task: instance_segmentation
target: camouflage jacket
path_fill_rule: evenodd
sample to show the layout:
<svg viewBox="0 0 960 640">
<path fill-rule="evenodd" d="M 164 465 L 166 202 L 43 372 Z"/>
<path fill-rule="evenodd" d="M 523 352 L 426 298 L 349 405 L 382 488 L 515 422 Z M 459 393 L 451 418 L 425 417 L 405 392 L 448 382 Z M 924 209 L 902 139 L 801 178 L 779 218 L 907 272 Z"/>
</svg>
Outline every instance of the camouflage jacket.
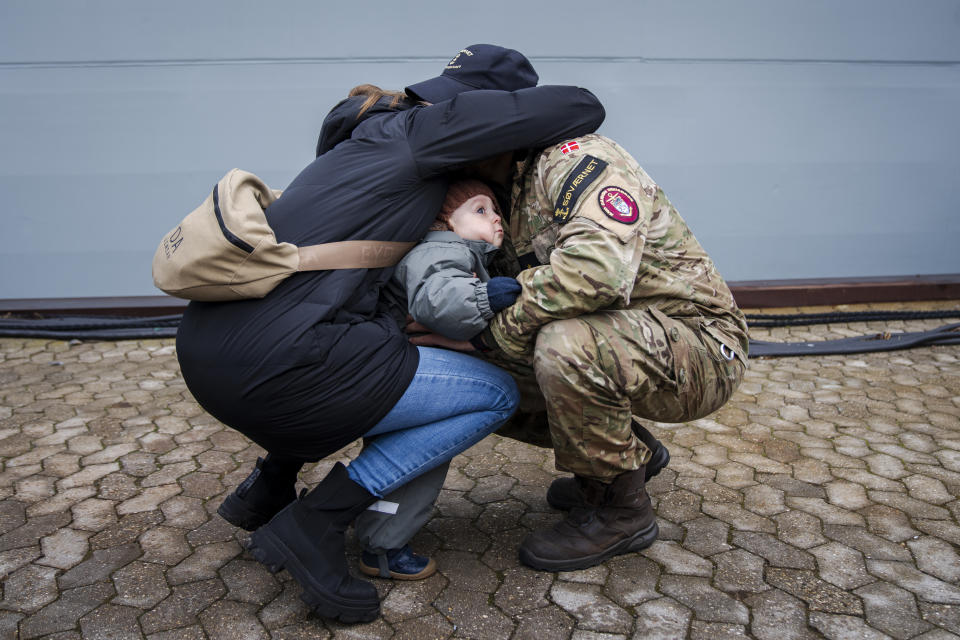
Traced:
<svg viewBox="0 0 960 640">
<path fill-rule="evenodd" d="M 505 251 L 505 260 L 517 255 L 513 266 L 524 289 L 515 304 L 495 316 L 484 335 L 485 342 L 502 350 L 507 357 L 525 360 L 531 356 L 538 328 L 549 322 L 607 309 L 637 309 L 653 307 L 674 318 L 690 318 L 723 333 L 729 342 L 739 343 L 743 354 L 747 352 L 746 321 L 714 264 L 660 188 L 624 149 L 606 137 L 591 134 L 544 149 L 526 162 L 513 186 L 508 234 L 514 251 Z"/>
</svg>

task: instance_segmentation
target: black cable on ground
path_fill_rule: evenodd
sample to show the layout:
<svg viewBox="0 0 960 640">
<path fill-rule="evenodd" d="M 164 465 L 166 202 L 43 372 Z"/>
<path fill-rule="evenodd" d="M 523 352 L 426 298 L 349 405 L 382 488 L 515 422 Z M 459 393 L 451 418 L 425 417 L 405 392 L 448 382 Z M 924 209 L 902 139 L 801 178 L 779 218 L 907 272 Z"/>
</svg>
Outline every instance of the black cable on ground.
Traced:
<svg viewBox="0 0 960 640">
<path fill-rule="evenodd" d="M 820 324 L 859 322 L 890 321 L 930 319 L 960 318 L 960 309 L 953 310 L 921 311 L 881 311 L 835 312 L 808 314 L 747 314 L 746 318 L 750 327 L 762 328 L 792 326 L 800 326 Z"/>
<path fill-rule="evenodd" d="M 0 337 L 13 337 L 70 340 L 130 340 L 168 338 L 175 337 L 181 315 L 169 315 L 145 318 L 84 316 L 73 316 L 34 318 L 0 317 Z M 928 331 L 891 333 L 886 332 L 836 340 L 805 342 L 773 342 L 750 340 L 750 357 L 844 354 L 886 351 L 936 344 L 960 344 L 960 322 Z M 837 323 L 895 321 L 960 317 L 960 310 L 937 311 L 886 311 L 836 312 L 815 314 L 747 315 L 749 327 L 762 328 Z"/>
</svg>

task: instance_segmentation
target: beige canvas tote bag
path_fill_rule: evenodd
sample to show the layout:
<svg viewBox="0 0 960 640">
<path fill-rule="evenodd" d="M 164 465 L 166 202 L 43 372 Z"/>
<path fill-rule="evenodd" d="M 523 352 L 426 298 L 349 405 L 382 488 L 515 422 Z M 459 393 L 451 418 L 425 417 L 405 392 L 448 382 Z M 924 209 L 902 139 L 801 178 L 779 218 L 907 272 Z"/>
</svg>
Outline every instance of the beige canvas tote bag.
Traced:
<svg viewBox="0 0 960 640">
<path fill-rule="evenodd" d="M 254 174 L 234 168 L 222 178 L 204 202 L 164 236 L 154 255 L 152 269 L 155 286 L 173 296 L 198 301 L 224 301 L 263 297 L 291 274 L 302 271 L 361 268 L 378 268 L 395 265 L 416 242 L 348 241 L 298 247 L 289 243 L 278 243 L 265 217 L 264 210 L 279 197 L 281 192 L 272 190 Z"/>
</svg>

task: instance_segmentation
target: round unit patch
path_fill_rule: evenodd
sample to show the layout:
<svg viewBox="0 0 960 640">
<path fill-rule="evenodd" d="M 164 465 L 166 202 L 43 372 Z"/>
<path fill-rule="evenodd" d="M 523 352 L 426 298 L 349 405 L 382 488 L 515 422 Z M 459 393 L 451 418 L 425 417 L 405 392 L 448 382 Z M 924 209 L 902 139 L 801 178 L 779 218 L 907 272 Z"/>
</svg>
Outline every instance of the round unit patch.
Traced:
<svg viewBox="0 0 960 640">
<path fill-rule="evenodd" d="M 603 189 L 599 194 L 599 204 L 605 215 L 616 221 L 626 224 L 633 224 L 639 219 L 639 206 L 633 197 L 625 190 L 619 187 L 614 186 L 610 186 Z"/>
</svg>

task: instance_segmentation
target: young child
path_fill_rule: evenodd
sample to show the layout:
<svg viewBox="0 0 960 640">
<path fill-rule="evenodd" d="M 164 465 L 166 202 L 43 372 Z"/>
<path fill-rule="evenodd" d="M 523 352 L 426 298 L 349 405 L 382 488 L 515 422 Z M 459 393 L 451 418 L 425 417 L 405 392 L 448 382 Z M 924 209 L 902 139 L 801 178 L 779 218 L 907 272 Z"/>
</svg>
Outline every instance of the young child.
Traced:
<svg viewBox="0 0 960 640">
<path fill-rule="evenodd" d="M 452 183 L 436 221 L 422 241 L 407 254 L 396 268 L 391 286 L 406 303 L 408 313 L 414 321 L 426 327 L 431 331 L 456 340 L 469 340 L 481 332 L 495 313 L 513 303 L 520 292 L 520 286 L 514 278 L 488 277 L 487 266 L 502 243 L 503 233 L 498 205 L 491 189 L 481 181 L 469 179 Z"/>
<path fill-rule="evenodd" d="M 421 242 L 402 259 L 395 270 L 388 295 L 418 323 L 431 331 L 456 340 L 468 340 L 482 332 L 495 313 L 513 303 L 522 289 L 515 278 L 489 277 L 487 266 L 504 239 L 496 197 L 485 183 L 470 179 L 452 183 L 434 225 Z M 428 519 L 447 472 L 449 462 L 416 478 L 373 505 L 356 520 L 356 530 L 362 550 L 360 570 L 368 575 L 408 580 L 423 579 L 436 571 L 434 559 L 413 553 L 407 543 Z"/>
</svg>

